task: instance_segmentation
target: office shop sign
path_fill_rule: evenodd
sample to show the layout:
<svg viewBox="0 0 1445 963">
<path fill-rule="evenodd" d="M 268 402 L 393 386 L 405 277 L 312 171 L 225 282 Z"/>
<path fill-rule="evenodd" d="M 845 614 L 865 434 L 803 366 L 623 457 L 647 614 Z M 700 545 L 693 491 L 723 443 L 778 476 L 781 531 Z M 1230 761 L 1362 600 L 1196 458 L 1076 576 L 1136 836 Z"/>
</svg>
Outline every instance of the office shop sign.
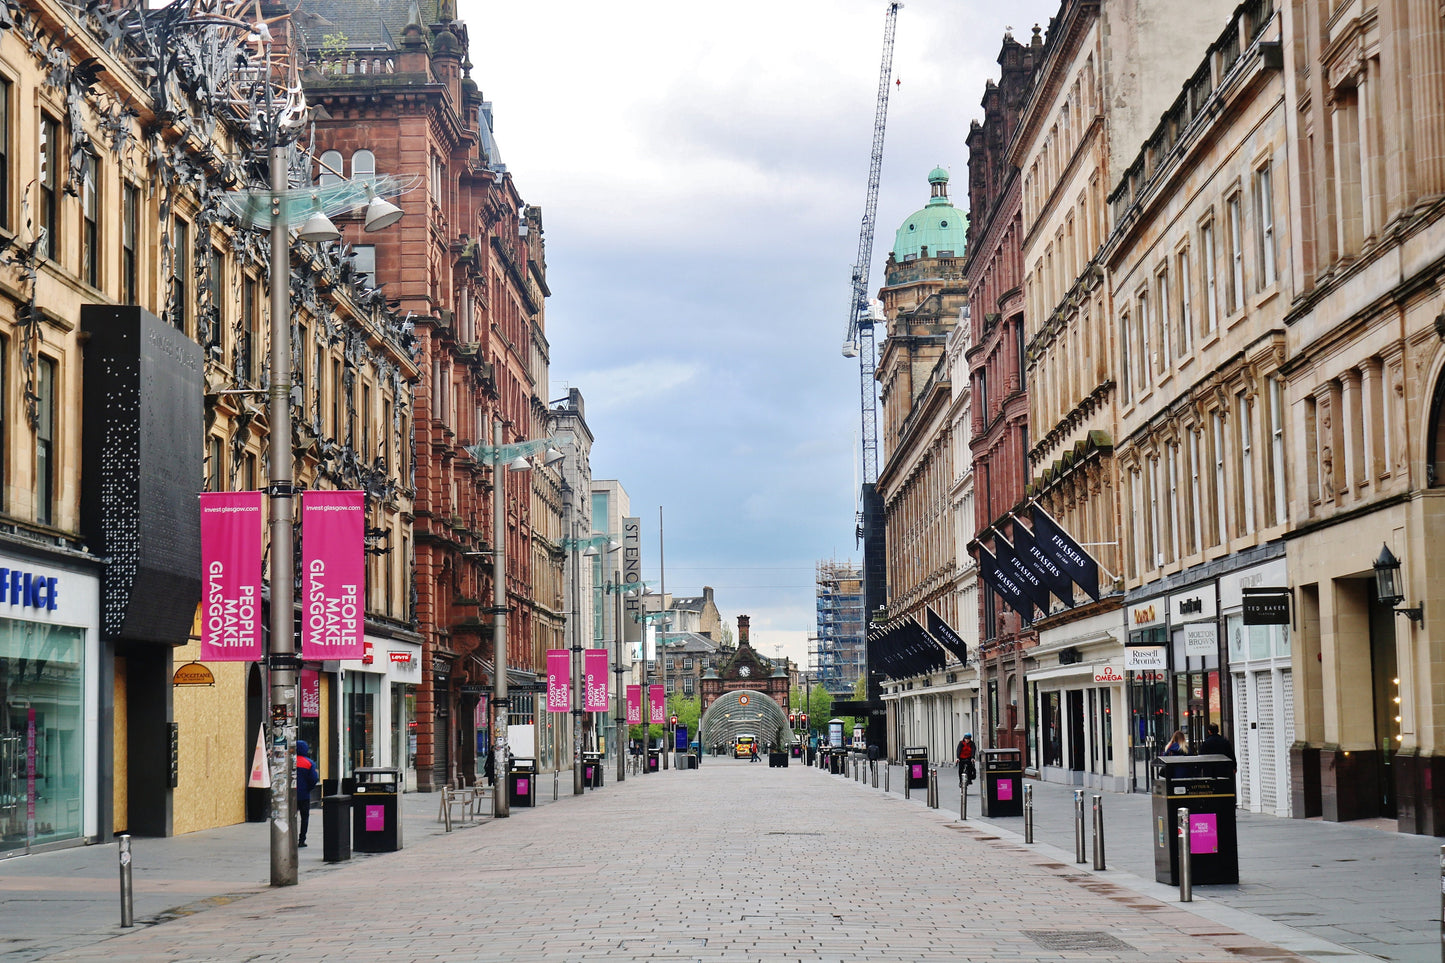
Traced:
<svg viewBox="0 0 1445 963">
<path fill-rule="evenodd" d="M 28 610 L 34 612 L 53 612 L 59 609 L 59 578 L 40 571 L 24 571 L 18 568 L 0 567 L 0 599 L 10 609 Z"/>
</svg>

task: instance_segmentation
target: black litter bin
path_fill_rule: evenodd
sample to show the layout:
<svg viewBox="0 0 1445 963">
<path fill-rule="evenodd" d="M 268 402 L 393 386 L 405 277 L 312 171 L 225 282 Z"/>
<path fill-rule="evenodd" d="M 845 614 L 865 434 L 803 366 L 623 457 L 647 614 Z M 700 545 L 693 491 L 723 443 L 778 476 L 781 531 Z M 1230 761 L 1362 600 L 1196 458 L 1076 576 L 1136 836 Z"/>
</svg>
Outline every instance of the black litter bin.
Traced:
<svg viewBox="0 0 1445 963">
<path fill-rule="evenodd" d="M 647 752 L 647 772 L 657 772 L 660 768 L 660 750 L 650 748 Z"/>
<path fill-rule="evenodd" d="M 928 789 L 928 753 L 926 747 L 904 748 L 905 777 L 909 789 Z"/>
<path fill-rule="evenodd" d="M 323 832 L 323 858 L 325 862 L 337 862 L 349 860 L 352 852 L 351 837 L 351 797 L 347 795 L 327 795 L 322 798 Z M 331 780 L 333 787 L 337 783 Z"/>
<path fill-rule="evenodd" d="M 1022 801 L 1023 776 L 1021 751 L 1017 749 L 983 749 L 983 778 L 982 807 L 983 815 L 988 817 L 1023 816 Z"/>
<path fill-rule="evenodd" d="M 584 786 L 595 789 L 603 786 L 603 766 L 601 753 L 595 752 L 583 752 L 583 778 Z"/>
<path fill-rule="evenodd" d="M 507 776 L 508 798 L 511 806 L 535 807 L 536 802 L 537 763 L 533 758 L 513 758 Z"/>
<path fill-rule="evenodd" d="M 1234 884 L 1239 882 L 1236 822 L 1235 762 L 1223 755 L 1157 757 L 1152 764 L 1153 841 L 1156 881 L 1173 886 L 1179 884 L 1177 809 L 1189 809 L 1191 868 L 1191 884 Z"/>
<path fill-rule="evenodd" d="M 846 753 L 843 749 L 836 747 L 830 747 L 828 751 L 829 763 L 829 769 L 832 774 L 841 775 L 847 775 Z"/>
<path fill-rule="evenodd" d="M 365 853 L 391 852 L 402 849 L 402 830 L 400 808 L 402 773 L 400 769 L 384 768 L 356 768 L 353 774 L 354 787 L 352 795 L 352 847 L 356 852 Z"/>
</svg>

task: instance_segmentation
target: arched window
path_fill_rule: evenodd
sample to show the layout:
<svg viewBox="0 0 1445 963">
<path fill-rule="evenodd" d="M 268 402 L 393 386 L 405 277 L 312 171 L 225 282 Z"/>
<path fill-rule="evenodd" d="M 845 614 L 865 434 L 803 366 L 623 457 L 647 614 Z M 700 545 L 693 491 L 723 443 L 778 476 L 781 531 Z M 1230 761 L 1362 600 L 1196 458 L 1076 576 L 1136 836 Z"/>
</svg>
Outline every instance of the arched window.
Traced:
<svg viewBox="0 0 1445 963">
<path fill-rule="evenodd" d="M 355 152 L 352 156 L 351 178 L 356 179 L 368 179 L 375 176 L 375 157 L 371 151 L 364 149 Z"/>
<path fill-rule="evenodd" d="M 1426 467 L 1428 487 L 1445 487 L 1445 372 L 1437 381 L 1431 404 L 1427 441 L 1427 462 Z"/>
<path fill-rule="evenodd" d="M 321 155 L 320 162 L 320 173 L 318 179 L 318 185 L 325 186 L 337 183 L 342 179 L 344 162 L 341 152 L 334 150 L 328 150 Z"/>
</svg>

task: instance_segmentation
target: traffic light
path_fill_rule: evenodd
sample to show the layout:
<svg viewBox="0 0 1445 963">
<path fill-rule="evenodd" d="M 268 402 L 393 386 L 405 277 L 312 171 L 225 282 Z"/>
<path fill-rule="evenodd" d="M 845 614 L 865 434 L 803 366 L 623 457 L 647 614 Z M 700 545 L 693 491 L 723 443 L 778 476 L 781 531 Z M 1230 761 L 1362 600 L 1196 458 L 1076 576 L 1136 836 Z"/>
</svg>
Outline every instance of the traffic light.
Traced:
<svg viewBox="0 0 1445 963">
<path fill-rule="evenodd" d="M 800 724 L 800 728 L 807 729 L 808 725 L 808 717 L 806 713 L 802 713 L 800 716 L 801 723 Z"/>
<path fill-rule="evenodd" d="M 797 728 L 797 713 L 789 713 L 789 718 L 790 728 L 796 730 Z"/>
</svg>

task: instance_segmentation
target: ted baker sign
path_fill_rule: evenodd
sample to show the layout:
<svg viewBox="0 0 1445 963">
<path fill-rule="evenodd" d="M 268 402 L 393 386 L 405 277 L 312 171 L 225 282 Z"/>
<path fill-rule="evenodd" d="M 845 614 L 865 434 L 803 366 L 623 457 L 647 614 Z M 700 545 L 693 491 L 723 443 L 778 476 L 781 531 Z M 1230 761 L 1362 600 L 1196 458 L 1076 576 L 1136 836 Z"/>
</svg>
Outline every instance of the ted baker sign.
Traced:
<svg viewBox="0 0 1445 963">
<path fill-rule="evenodd" d="M 309 660 L 354 659 L 364 655 L 364 493 L 359 491 L 306 491 L 302 497 L 303 548 L 302 573 L 303 603 L 302 628 L 302 657 Z"/>
</svg>

